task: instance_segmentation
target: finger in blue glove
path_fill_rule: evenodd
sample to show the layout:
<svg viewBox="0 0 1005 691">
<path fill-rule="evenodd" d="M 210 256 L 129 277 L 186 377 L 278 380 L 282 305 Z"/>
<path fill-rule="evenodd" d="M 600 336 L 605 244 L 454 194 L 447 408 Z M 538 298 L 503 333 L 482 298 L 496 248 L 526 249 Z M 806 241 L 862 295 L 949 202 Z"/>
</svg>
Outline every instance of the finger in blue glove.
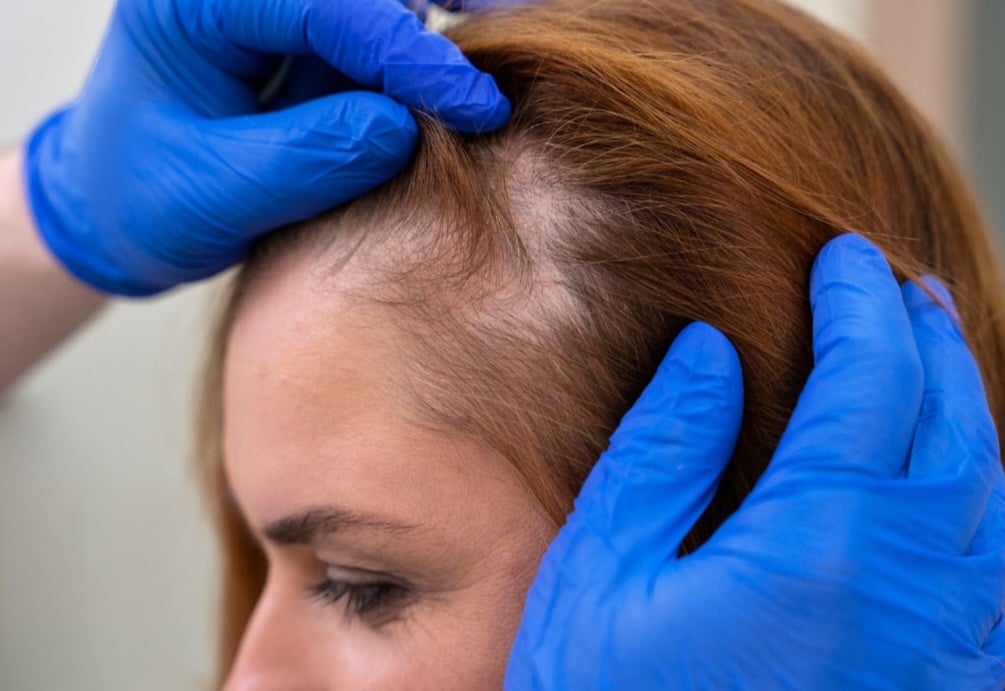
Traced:
<svg viewBox="0 0 1005 691">
<path fill-rule="evenodd" d="M 507 670 L 507 690 L 612 689 L 999 689 L 1005 682 L 1001 621 L 1005 598 L 1005 539 L 1001 461 L 978 370 L 952 318 L 921 288 L 906 286 L 903 295 L 879 249 L 859 236 L 841 236 L 824 247 L 811 274 L 815 366 L 771 465 L 738 511 L 697 552 L 677 560 L 676 545 L 692 525 L 729 454 L 737 423 L 729 415 L 718 435 L 713 415 L 680 415 L 697 379 L 672 367 L 662 369 L 636 408 L 629 412 L 581 493 L 576 510 L 547 553 L 532 590 Z M 695 435 L 711 454 L 696 466 L 690 448 L 676 443 Z M 663 392 L 666 405 L 661 419 L 649 391 Z M 694 470 L 682 483 L 667 482 L 682 468 Z M 718 348 L 705 350 L 711 363 L 722 363 Z"/>
<path fill-rule="evenodd" d="M 208 277 L 240 259 L 256 236 L 328 210 L 392 177 L 413 155 L 418 129 L 407 107 L 423 110 L 466 132 L 500 127 L 510 108 L 490 77 L 474 69 L 448 40 L 425 29 L 419 20 L 394 0 L 381 0 L 359 5 L 340 0 L 124 0 L 117 5 L 99 57 L 79 98 L 39 126 L 26 146 L 25 169 L 30 202 L 40 233 L 56 256 L 79 279 L 103 291 L 128 296 L 150 295 L 180 283 Z M 280 110 L 267 110 L 260 101 L 260 90 L 281 65 L 285 54 L 316 57 L 363 86 L 383 91 L 331 94 Z"/>
</svg>

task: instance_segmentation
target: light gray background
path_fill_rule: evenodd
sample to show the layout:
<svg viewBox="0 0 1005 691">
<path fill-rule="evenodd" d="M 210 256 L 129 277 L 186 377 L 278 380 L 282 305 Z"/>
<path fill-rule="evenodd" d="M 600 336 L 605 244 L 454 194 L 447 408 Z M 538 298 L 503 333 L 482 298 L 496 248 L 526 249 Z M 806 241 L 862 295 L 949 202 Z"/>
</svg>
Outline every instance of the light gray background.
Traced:
<svg viewBox="0 0 1005 691">
<path fill-rule="evenodd" d="M 969 157 L 974 175 L 989 222 L 997 229 L 1000 247 L 1005 248 L 1005 43 L 1002 38 L 1005 27 L 1005 0 L 973 0 L 973 11 L 970 17 L 969 34 L 972 38 L 972 86 L 967 120 L 969 137 Z"/>
<path fill-rule="evenodd" d="M 204 338 L 206 299 L 213 286 L 203 286 L 147 302 L 115 304 L 25 380 L 22 390 L 0 407 L 0 688 L 4 691 L 45 691 L 59 689 L 172 691 L 205 687 L 211 666 L 214 577 L 213 551 L 188 468 L 191 385 Z M 112 5 L 111 0 L 1 0 L 0 15 L 0 143 L 17 143 L 42 114 L 75 93 L 85 76 Z M 982 88 L 989 109 L 993 93 L 998 112 L 980 111 L 969 122 L 980 135 L 979 160 L 983 186 L 1002 219 L 1002 83 L 991 53 L 982 54 L 984 78 L 998 89 Z M 840 27 L 882 49 L 882 37 L 869 37 L 870 0 L 799 0 Z M 994 43 L 1002 27 L 1002 2 L 979 0 L 999 24 L 979 27 L 988 51 L 1002 51 Z"/>
<path fill-rule="evenodd" d="M 0 688 L 4 691 L 47 691 L 56 689 L 174 691 L 207 687 L 211 667 L 214 554 L 188 467 L 190 389 L 205 327 L 204 286 L 152 301 L 115 304 L 25 381 L 22 390 L 0 407 Z M 112 0 L 0 0 L 0 144 L 18 142 L 41 115 L 74 95 L 83 82 L 112 6 Z"/>
</svg>

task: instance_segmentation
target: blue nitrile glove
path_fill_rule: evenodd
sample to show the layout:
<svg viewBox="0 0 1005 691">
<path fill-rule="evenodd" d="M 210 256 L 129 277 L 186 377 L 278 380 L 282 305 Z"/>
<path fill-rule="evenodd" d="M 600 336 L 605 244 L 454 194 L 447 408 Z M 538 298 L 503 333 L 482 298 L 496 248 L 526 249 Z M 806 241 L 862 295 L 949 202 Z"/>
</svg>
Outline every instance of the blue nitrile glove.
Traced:
<svg viewBox="0 0 1005 691">
<path fill-rule="evenodd" d="M 60 261 L 81 280 L 105 292 L 132 296 L 146 295 L 212 275 L 242 258 L 252 238 L 283 225 L 311 217 L 389 179 L 410 159 L 417 141 L 417 126 L 405 105 L 431 112 L 463 132 L 501 127 L 509 115 L 509 105 L 489 76 L 475 70 L 449 40 L 425 30 L 418 18 L 395 0 L 119 0 L 98 58 L 79 98 L 39 126 L 26 148 L 26 170 L 31 206 L 42 236 Z M 354 84 L 386 93 L 346 92 L 303 102 L 284 97 L 281 111 L 260 102 L 261 87 L 283 66 L 283 55 L 313 56 L 325 60 Z"/>
<path fill-rule="evenodd" d="M 740 509 L 695 554 L 676 559 L 678 545 L 706 506 L 733 447 L 741 415 L 742 396 L 739 360 L 725 337 L 705 324 L 694 324 L 679 336 L 654 380 L 624 420 L 581 493 L 574 513 L 547 553 L 531 592 L 508 668 L 506 691 L 809 690 L 987 691 L 1005 688 L 1005 487 L 997 439 L 977 368 L 953 320 L 915 284 L 900 289 L 880 252 L 861 237 L 850 235 L 834 239 L 821 253 L 812 273 L 815 367 L 768 470 Z M 948 294 L 933 280 L 930 285 L 948 303 Z"/>
</svg>

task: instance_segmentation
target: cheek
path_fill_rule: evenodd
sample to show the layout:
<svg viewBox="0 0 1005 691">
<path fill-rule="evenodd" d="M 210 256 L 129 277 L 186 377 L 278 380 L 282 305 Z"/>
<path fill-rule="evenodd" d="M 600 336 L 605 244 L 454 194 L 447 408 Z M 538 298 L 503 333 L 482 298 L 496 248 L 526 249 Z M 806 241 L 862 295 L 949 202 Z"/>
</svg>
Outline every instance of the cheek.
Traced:
<svg viewBox="0 0 1005 691">
<path fill-rule="evenodd" d="M 476 584 L 461 590 L 431 597 L 404 622 L 395 640 L 384 641 L 387 645 L 365 651 L 381 657 L 387 664 L 385 682 L 373 688 L 455 691 L 482 691 L 502 689 L 509 653 L 521 620 L 527 592 L 534 578 L 546 544 L 538 530 L 528 531 L 524 545 L 506 547 L 490 556 L 494 563 L 490 574 Z M 359 661 L 365 666 L 367 659 L 364 655 Z"/>
<path fill-rule="evenodd" d="M 331 688 L 365 688 L 377 691 L 489 691 L 501 689 L 512 636 L 497 636 L 479 623 L 444 612 L 444 616 L 430 616 L 415 620 L 392 638 L 373 632 L 347 631 L 343 640 L 339 664 L 331 669 L 331 677 L 344 679 L 344 685 L 332 684 Z M 485 610 L 484 615 L 491 616 L 491 610 Z"/>
<path fill-rule="evenodd" d="M 227 690 L 257 688 L 365 689 L 372 691 L 491 691 L 501 689 L 510 647 L 520 621 L 525 593 L 540 555 L 513 553 L 507 556 L 494 576 L 464 589 L 422 597 L 395 623 L 375 629 L 359 618 L 348 619 L 340 606 L 323 606 L 308 599 L 304 593 L 304 577 L 300 569 L 289 563 L 278 564 L 270 572 L 268 583 L 247 629 Z"/>
<path fill-rule="evenodd" d="M 535 572 L 525 566 L 539 563 L 540 553 L 527 555 L 494 578 L 464 590 L 429 597 L 425 602 L 416 605 L 401 623 L 386 633 L 347 628 L 346 635 L 342 671 L 351 671 L 358 685 L 349 684 L 346 688 L 365 688 L 384 691 L 407 689 L 411 691 L 489 691 L 501 689 L 511 646 L 520 623 L 526 594 Z"/>
</svg>

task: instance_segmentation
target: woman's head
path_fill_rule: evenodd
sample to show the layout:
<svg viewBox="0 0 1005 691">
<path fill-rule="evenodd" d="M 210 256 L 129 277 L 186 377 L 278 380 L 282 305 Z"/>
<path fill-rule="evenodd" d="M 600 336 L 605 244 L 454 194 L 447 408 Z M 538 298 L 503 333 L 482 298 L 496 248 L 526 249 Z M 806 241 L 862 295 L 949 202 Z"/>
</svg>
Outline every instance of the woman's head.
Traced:
<svg viewBox="0 0 1005 691">
<path fill-rule="evenodd" d="M 245 636 L 232 688 L 328 689 L 332 688 L 467 689 L 500 687 L 499 670 L 484 663 L 509 646 L 536 560 L 550 539 L 550 526 L 501 455 L 463 435 L 430 428 L 410 419 L 407 386 L 409 373 L 407 337 L 396 327 L 393 311 L 344 296 L 349 266 L 336 273 L 335 285 L 311 252 L 296 252 L 277 261 L 248 290 L 233 325 L 224 370 L 224 464 L 229 488 L 269 559 L 268 585 Z"/>
<path fill-rule="evenodd" d="M 966 332 L 983 368 L 996 418 L 1005 418 L 1005 323 L 1001 281 L 988 240 L 967 195 L 930 134 L 889 85 L 842 40 L 785 6 L 758 0 L 661 0 L 655 2 L 559 0 L 473 18 L 449 34 L 476 65 L 492 74 L 514 105 L 514 120 L 500 133 L 466 139 L 425 121 L 419 157 L 395 181 L 342 209 L 262 242 L 242 271 L 221 324 L 206 383 L 202 449 L 227 548 L 224 665 L 245 633 L 237 680 L 275 673 L 285 687 L 474 688 L 498 687 L 526 590 L 540 556 L 618 420 L 652 374 L 670 341 L 688 321 L 705 320 L 725 332 L 737 347 L 745 373 L 745 422 L 731 467 L 711 508 L 686 545 L 694 549 L 748 492 L 768 461 L 811 363 L 806 282 L 814 255 L 829 238 L 851 229 L 866 233 L 885 249 L 902 279 L 935 272 L 954 288 Z M 366 582 L 328 610 L 312 603 L 304 591 L 325 580 Z M 328 537 L 302 545 L 311 529 Z"/>
</svg>

